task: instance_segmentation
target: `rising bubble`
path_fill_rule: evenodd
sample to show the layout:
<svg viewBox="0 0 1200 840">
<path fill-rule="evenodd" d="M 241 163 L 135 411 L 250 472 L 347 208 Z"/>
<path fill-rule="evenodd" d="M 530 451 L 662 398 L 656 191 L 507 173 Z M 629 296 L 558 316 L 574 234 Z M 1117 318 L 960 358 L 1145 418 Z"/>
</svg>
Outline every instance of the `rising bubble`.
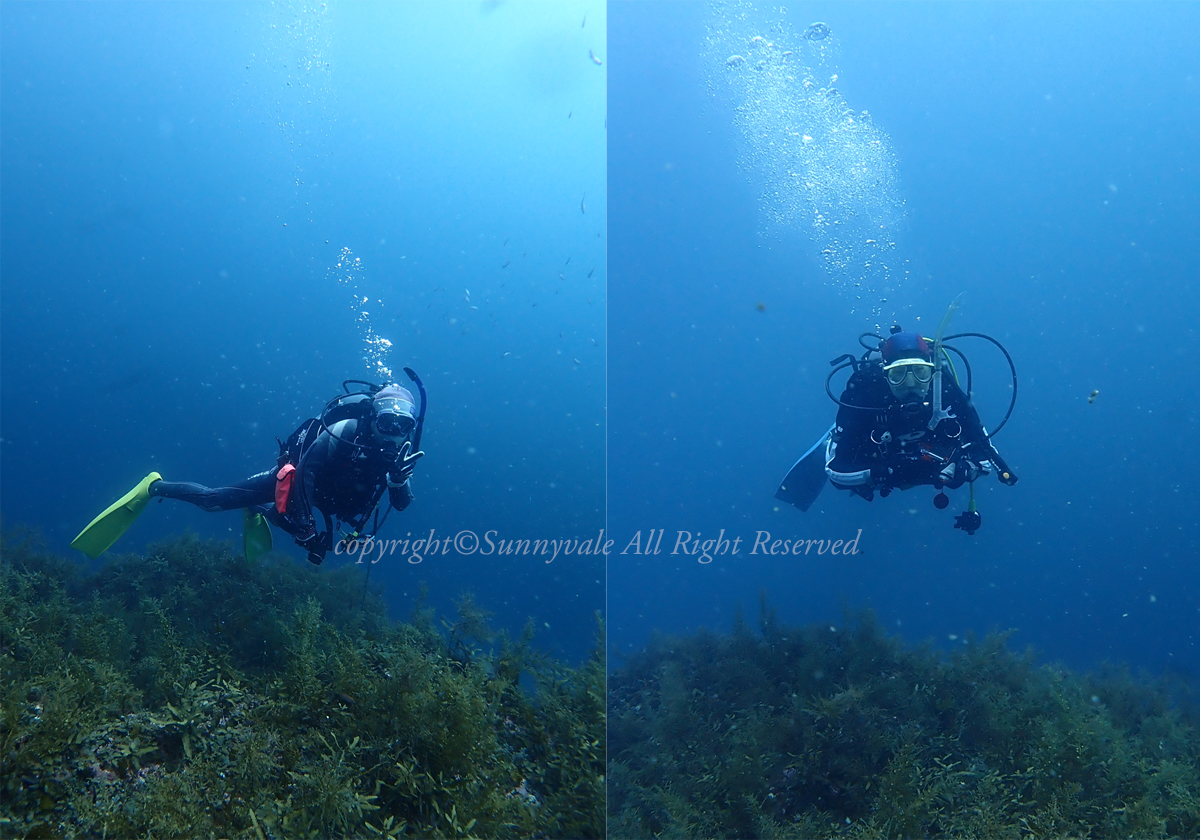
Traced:
<svg viewBox="0 0 1200 840">
<path fill-rule="evenodd" d="M 339 285 L 346 286 L 350 293 L 350 309 L 354 316 L 355 323 L 363 342 L 363 360 L 372 376 L 380 378 L 385 382 L 391 381 L 393 373 L 386 363 L 392 344 L 389 340 L 375 333 L 370 321 L 370 313 L 368 309 L 369 297 L 360 293 L 360 285 L 363 280 L 363 267 L 361 259 L 353 255 L 351 249 L 343 247 L 340 252 L 338 261 L 329 273 Z"/>
<path fill-rule="evenodd" d="M 873 122 L 866 111 L 855 112 L 836 86 L 838 41 L 829 25 L 816 22 L 799 34 L 782 18 L 770 19 L 751 2 L 714 2 L 706 36 L 706 67 L 711 93 L 730 105 L 743 140 L 739 164 L 758 189 L 766 220 L 764 235 L 786 241 L 802 236 L 831 279 L 843 289 L 871 299 L 876 310 L 889 287 L 903 277 L 905 265 L 896 252 L 895 230 L 905 214 L 897 177 L 897 162 L 888 135 Z"/>
</svg>

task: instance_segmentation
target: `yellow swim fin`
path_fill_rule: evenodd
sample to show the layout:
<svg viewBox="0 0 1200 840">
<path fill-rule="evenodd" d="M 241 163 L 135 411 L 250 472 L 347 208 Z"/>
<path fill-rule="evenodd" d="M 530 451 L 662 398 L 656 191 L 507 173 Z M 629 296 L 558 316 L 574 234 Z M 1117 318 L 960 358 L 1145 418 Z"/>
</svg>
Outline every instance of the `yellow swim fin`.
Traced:
<svg viewBox="0 0 1200 840">
<path fill-rule="evenodd" d="M 100 514 L 72 541 L 71 546 L 82 551 L 91 558 L 96 559 L 117 541 L 120 537 L 134 522 L 150 500 L 149 487 L 155 481 L 161 480 L 160 473 L 152 472 L 141 481 L 136 487 Z"/>
<path fill-rule="evenodd" d="M 272 537 L 269 524 L 263 515 L 246 508 L 244 512 L 244 550 L 247 561 L 253 563 L 261 556 L 271 551 L 272 547 Z"/>
</svg>

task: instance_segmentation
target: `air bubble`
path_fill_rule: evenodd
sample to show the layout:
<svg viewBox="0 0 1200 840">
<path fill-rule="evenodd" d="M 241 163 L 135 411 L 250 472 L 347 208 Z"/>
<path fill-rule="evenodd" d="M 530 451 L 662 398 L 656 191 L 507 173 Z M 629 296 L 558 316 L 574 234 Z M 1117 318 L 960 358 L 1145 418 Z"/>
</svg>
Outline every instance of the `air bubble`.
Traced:
<svg viewBox="0 0 1200 840">
<path fill-rule="evenodd" d="M 738 165 L 759 189 L 766 221 L 764 234 L 784 240 L 805 238 L 833 283 L 847 289 L 863 283 L 877 302 L 892 284 L 889 269 L 873 260 L 879 249 L 897 247 L 891 235 L 904 215 L 904 203 L 899 191 L 896 158 L 888 136 L 865 111 L 856 113 L 834 85 L 838 81 L 837 40 L 823 23 L 798 34 L 786 21 L 763 18 L 752 3 L 738 1 L 714 5 L 707 36 L 710 89 L 724 93 L 744 140 Z M 754 52 L 753 72 L 747 72 L 746 62 L 728 62 L 749 52 Z"/>
<path fill-rule="evenodd" d="M 343 248 L 335 265 L 330 271 L 337 283 L 349 286 L 351 291 L 351 309 L 355 314 L 355 322 L 362 338 L 364 351 L 363 359 L 371 375 L 386 382 L 392 380 L 393 372 L 385 362 L 393 344 L 388 340 L 376 334 L 371 325 L 369 311 L 363 308 L 370 298 L 365 295 L 360 295 L 357 287 L 363 271 L 361 259 L 354 256 L 349 248 Z"/>
</svg>

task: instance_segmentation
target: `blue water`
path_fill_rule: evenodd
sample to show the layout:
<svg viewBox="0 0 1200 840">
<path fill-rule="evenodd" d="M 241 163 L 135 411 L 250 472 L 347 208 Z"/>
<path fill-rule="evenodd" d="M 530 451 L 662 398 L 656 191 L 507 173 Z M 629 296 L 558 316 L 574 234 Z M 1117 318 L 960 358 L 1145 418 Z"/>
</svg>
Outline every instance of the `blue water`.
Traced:
<svg viewBox="0 0 1200 840">
<path fill-rule="evenodd" d="M 92 517 L 153 469 L 170 479 L 221 485 L 274 465 L 277 443 L 339 391 L 342 379 L 370 377 L 358 316 L 394 345 L 387 361 L 401 381 L 408 364 L 428 385 L 429 411 L 413 506 L 387 521 L 384 537 L 496 530 L 503 538 L 588 538 L 604 527 L 606 70 L 587 55 L 607 56 L 605 5 L 591 1 L 548 4 L 338 3 L 4 3 L 0 52 L 2 220 L 2 494 L 5 526 L 33 526 L 60 552 Z M 421 563 L 382 562 L 372 570 L 397 618 L 406 616 L 423 582 L 442 611 L 467 590 L 511 632 L 535 617 L 541 647 L 576 660 L 589 650 L 604 597 L 602 558 L 467 558 L 450 553 Z M 184 503 L 153 504 L 113 550 L 135 551 L 154 541 L 187 532 L 241 543 L 241 513 L 208 514 Z M 343 248 L 360 261 L 352 290 L 337 266 Z M 277 532 L 275 544 L 303 563 L 303 553 Z"/>
<path fill-rule="evenodd" d="M 878 221 L 889 264 L 830 269 L 829 233 L 800 222 L 807 198 L 780 188 L 745 125 L 801 122 L 807 114 L 755 110 L 740 93 L 712 42 L 713 7 L 693 2 L 601 3 L 6 4 L 0 29 L 0 506 L 6 526 L 35 526 L 59 552 L 88 520 L 153 468 L 171 479 L 220 484 L 271 466 L 279 438 L 319 410 L 347 378 L 370 378 L 362 322 L 394 344 L 385 364 L 415 367 L 428 385 L 431 406 L 413 507 L 388 521 L 386 537 L 496 530 L 503 537 L 587 539 L 604 526 L 616 544 L 606 567 L 611 651 L 637 650 L 652 633 L 728 628 L 739 604 L 753 621 L 761 591 L 787 621 L 840 623 L 844 610 L 870 606 L 904 638 L 957 646 L 968 633 L 1015 628 L 1012 643 L 1083 668 L 1105 659 L 1191 673 L 1197 666 L 1197 292 L 1200 269 L 1200 67 L 1192 37 L 1200 24 L 1197 4 L 795 4 L 760 8 L 755 19 L 836 70 L 838 95 L 885 137 L 883 210 L 856 192 L 831 205 L 847 228 Z M 972 538 L 950 527 L 966 492 L 940 513 L 924 488 L 868 503 L 827 489 L 806 515 L 772 499 L 785 471 L 834 418 L 823 385 L 830 358 L 857 351 L 856 335 L 898 323 L 931 332 L 958 293 L 965 293 L 950 330 L 987 332 L 1006 344 L 1021 374 L 1015 413 L 995 442 L 1022 479 L 1016 487 L 979 484 L 983 528 Z M 450 556 L 374 567 L 395 616 L 403 618 L 422 583 L 443 611 L 468 590 L 510 631 L 535 616 L 545 648 L 576 659 L 588 649 L 607 584 L 601 560 Z M 116 548 L 131 551 L 184 532 L 240 543 L 241 515 L 154 504 Z M 960 342 L 975 367 L 975 402 L 994 428 L 1011 396 L 1004 360 L 987 343 Z M 745 553 L 759 531 L 777 538 L 845 539 L 862 530 L 858 556 L 767 557 Z M 705 563 L 671 552 L 680 530 L 713 538 L 722 528 L 743 550 Z M 620 553 L 651 528 L 664 531 L 661 555 Z M 831 38 L 817 44 L 799 37 L 814 20 L 828 23 Z M 847 178 L 847 145 L 826 171 Z M 338 269 L 346 248 L 358 271 Z M 275 544 L 305 562 L 280 533 Z"/>
<path fill-rule="evenodd" d="M 762 591 L 785 621 L 841 623 L 843 610 L 872 606 L 886 625 L 909 640 L 961 646 L 966 633 L 1015 629 L 1011 643 L 1082 668 L 1107 659 L 1188 673 L 1200 667 L 1197 490 L 1197 375 L 1200 256 L 1200 57 L 1192 37 L 1200 28 L 1200 4 L 818 3 L 763 7 L 762 21 L 788 21 L 795 36 L 816 20 L 827 23 L 837 47 L 838 90 L 855 111 L 866 110 L 891 141 L 901 217 L 885 231 L 895 242 L 892 282 L 865 294 L 828 270 L 809 226 L 774 224 L 737 118 L 722 60 L 705 49 L 713 13 L 707 4 L 663 3 L 610 6 L 609 277 L 609 527 L 619 543 L 608 567 L 611 642 L 619 654 L 635 650 L 655 631 L 727 630 L 739 603 L 753 623 Z M 1015 413 L 994 441 L 1021 479 L 1014 488 L 986 478 L 977 491 L 984 526 L 973 538 L 951 527 L 967 490 L 953 492 L 950 510 L 935 511 L 930 487 L 867 502 L 827 488 L 805 515 L 771 498 L 793 461 L 831 424 L 836 408 L 823 392 L 829 359 L 860 351 L 855 336 L 898 323 L 932 333 L 954 296 L 966 292 L 950 330 L 988 332 L 1007 346 L 1021 375 Z M 721 555 L 708 564 L 669 552 L 680 529 L 714 538 L 722 527 L 728 536 L 833 539 L 861 534 L 859 556 L 766 557 Z M 1005 361 L 988 343 L 962 340 L 975 371 L 975 399 L 986 425 L 996 426 L 1011 394 Z M 619 554 L 631 534 L 664 529 L 660 556 Z"/>
</svg>

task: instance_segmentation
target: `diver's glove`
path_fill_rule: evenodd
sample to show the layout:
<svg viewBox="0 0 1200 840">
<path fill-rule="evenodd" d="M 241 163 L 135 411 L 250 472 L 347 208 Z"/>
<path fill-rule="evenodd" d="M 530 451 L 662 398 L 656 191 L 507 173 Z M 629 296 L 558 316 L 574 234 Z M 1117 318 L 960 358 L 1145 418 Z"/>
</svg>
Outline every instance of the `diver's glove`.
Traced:
<svg viewBox="0 0 1200 840">
<path fill-rule="evenodd" d="M 999 454 L 993 451 L 993 455 L 990 459 L 997 472 L 998 481 L 1008 486 L 1017 484 L 1018 478 Z"/>
<path fill-rule="evenodd" d="M 963 459 L 958 461 L 953 461 L 945 465 L 938 475 L 938 481 L 944 486 L 954 489 L 961 487 L 963 483 L 971 482 L 988 473 L 988 469 L 970 460 Z"/>
<path fill-rule="evenodd" d="M 945 465 L 939 476 L 946 485 L 956 488 L 967 482 L 972 482 L 976 480 L 982 475 L 988 474 L 987 468 L 967 459 Z"/>
<path fill-rule="evenodd" d="M 892 476 L 893 472 L 892 468 L 885 466 L 875 466 L 870 469 L 871 484 L 876 487 L 885 488 L 890 488 L 892 481 Z"/>
<path fill-rule="evenodd" d="M 939 484 L 951 487 L 953 489 L 961 484 L 961 480 L 958 485 L 953 484 L 956 473 L 956 463 L 952 461 L 945 465 L 938 474 L 937 479 Z"/>
<path fill-rule="evenodd" d="M 321 565 L 325 555 L 331 549 L 331 535 L 314 532 L 304 538 L 296 537 L 296 543 L 308 551 L 308 561 L 316 565 Z"/>
<path fill-rule="evenodd" d="M 403 485 L 411 478 L 417 461 L 425 455 L 422 450 L 412 454 L 412 441 L 405 441 L 398 451 L 394 464 L 389 470 L 387 476 L 387 481 L 389 488 L 398 488 Z"/>
</svg>

